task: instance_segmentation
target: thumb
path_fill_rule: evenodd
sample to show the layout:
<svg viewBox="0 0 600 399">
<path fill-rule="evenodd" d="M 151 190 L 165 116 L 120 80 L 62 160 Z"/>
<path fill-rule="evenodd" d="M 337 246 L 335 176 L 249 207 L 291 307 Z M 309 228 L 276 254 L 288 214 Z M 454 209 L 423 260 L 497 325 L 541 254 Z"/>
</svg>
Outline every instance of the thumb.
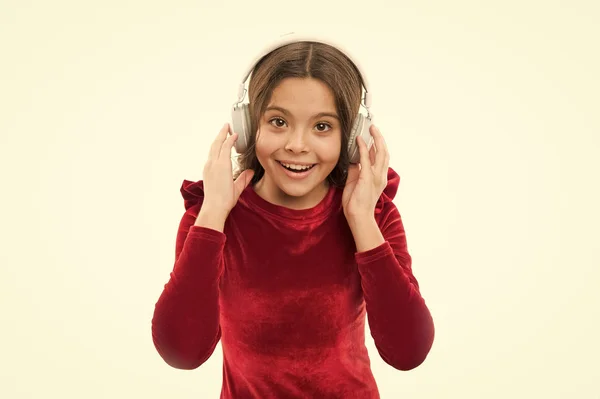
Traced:
<svg viewBox="0 0 600 399">
<path fill-rule="evenodd" d="M 360 169 L 359 164 L 352 164 L 348 166 L 347 181 L 351 182 L 357 179 L 360 173 Z"/>
<path fill-rule="evenodd" d="M 234 188 L 236 201 L 241 194 L 251 181 L 255 171 L 251 169 L 247 169 L 242 172 L 234 182 Z"/>
</svg>

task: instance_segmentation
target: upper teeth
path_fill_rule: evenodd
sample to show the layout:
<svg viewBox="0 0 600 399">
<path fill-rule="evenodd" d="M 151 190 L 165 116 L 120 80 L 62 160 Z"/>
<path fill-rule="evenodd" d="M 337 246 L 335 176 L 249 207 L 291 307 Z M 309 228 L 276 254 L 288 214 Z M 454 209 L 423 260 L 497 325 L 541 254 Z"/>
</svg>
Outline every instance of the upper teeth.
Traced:
<svg viewBox="0 0 600 399">
<path fill-rule="evenodd" d="M 289 168 L 299 170 L 303 170 L 308 169 L 313 166 L 311 165 L 302 165 L 288 164 L 281 162 L 282 165 Z"/>
</svg>

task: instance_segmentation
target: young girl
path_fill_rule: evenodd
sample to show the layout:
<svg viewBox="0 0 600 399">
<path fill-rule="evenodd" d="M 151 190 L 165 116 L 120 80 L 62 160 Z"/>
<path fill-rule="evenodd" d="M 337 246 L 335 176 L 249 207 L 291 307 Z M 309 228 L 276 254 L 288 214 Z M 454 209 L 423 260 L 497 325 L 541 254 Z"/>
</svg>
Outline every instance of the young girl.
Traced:
<svg viewBox="0 0 600 399">
<path fill-rule="evenodd" d="M 365 319 L 366 313 L 373 341 L 382 359 L 397 370 L 410 370 L 424 362 L 434 340 L 434 323 L 414 277 L 401 216 L 393 201 L 401 178 L 388 166 L 389 156 L 382 134 L 374 125 L 369 129 L 375 143 L 369 150 L 363 138 L 356 139 L 360 154 L 359 164 L 352 164 L 346 150 L 352 125 L 358 114 L 363 80 L 357 67 L 336 47 L 315 40 L 290 43 L 271 51 L 255 65 L 249 85 L 249 140 L 238 160 L 240 167 L 233 176 L 230 151 L 238 138 L 238 131 L 228 136 L 229 124 L 223 127 L 212 144 L 201 181 L 184 180 L 181 190 L 186 210 L 177 233 L 174 269 L 155 307 L 151 333 L 158 353 L 172 368 L 195 369 L 208 360 L 220 340 L 223 352 L 223 382 L 221 398 L 380 398 L 365 344 Z"/>
</svg>

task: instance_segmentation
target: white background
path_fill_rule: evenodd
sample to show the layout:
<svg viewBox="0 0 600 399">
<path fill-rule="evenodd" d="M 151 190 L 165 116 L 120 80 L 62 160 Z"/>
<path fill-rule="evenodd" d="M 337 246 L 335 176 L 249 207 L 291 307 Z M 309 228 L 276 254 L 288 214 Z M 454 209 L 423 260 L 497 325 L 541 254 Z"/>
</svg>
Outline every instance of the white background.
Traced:
<svg viewBox="0 0 600 399">
<path fill-rule="evenodd" d="M 269 41 L 291 30 L 318 29 L 347 45 L 367 72 L 373 95 L 373 112 L 391 151 L 391 165 L 403 179 L 395 201 L 403 217 L 414 269 L 436 324 L 436 339 L 427 361 L 411 372 L 396 371 L 381 360 L 367 329 L 367 345 L 382 398 L 545 398 L 600 398 L 600 293 L 598 154 L 600 149 L 598 25 L 600 8 L 595 1 L 487 1 L 362 2 L 188 1 L 2 1 L 0 8 L 0 169 L 2 174 L 0 307 L 0 398 L 218 398 L 222 380 L 221 344 L 204 366 L 188 372 L 166 366 L 152 345 L 150 324 L 155 304 L 173 266 L 176 230 L 184 209 L 180 189 L 183 179 L 200 180 L 209 145 L 229 116 L 244 68 Z"/>
</svg>

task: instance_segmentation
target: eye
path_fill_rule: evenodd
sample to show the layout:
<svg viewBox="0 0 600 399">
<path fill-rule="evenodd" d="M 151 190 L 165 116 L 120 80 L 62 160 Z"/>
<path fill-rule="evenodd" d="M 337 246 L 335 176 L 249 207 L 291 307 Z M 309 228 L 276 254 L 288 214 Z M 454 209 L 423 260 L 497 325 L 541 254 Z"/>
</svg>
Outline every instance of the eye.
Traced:
<svg viewBox="0 0 600 399">
<path fill-rule="evenodd" d="M 268 122 L 272 125 L 279 128 L 284 126 L 286 122 L 282 118 L 278 117 L 277 117 L 270 119 Z M 315 125 L 316 126 L 321 128 L 317 128 L 317 131 L 321 132 L 325 132 L 333 128 L 332 127 L 329 123 L 321 122 L 320 122 Z M 282 125 L 277 123 L 277 121 L 279 121 L 284 124 Z"/>
<path fill-rule="evenodd" d="M 324 126 L 329 128 L 328 130 L 332 128 L 330 124 L 323 122 L 321 122 L 316 125 L 317 126 Z M 327 130 L 319 130 L 318 128 L 319 132 L 324 132 Z"/>
<path fill-rule="evenodd" d="M 285 125 L 285 121 L 282 118 L 276 117 L 269 120 L 269 123 L 273 125 L 273 121 L 282 121 Z M 276 127 L 283 127 L 279 125 L 278 125 L 274 125 Z"/>
</svg>

